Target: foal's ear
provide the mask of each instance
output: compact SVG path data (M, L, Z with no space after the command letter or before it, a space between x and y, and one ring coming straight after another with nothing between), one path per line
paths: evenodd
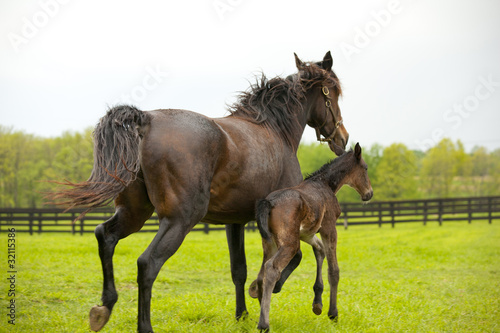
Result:
M304 65L304 64L298 57L296 53L294 53L295 60L296 64L296 67L300 70Z
M362 150L359 144L359 142L355 145L354 154L355 156L358 161L362 158L361 157Z
M330 71L332 67L333 63L332 57L330 51L328 51L325 55L321 64L322 68L328 71Z
M331 145L333 148L334 153L338 156L340 156L345 153L344 149L341 146L337 145L332 139L331 144Z

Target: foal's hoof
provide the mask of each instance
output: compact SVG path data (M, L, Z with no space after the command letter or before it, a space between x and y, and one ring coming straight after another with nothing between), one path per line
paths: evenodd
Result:
M254 280L251 284L248 291L251 298L258 298L258 291L257 280Z
M322 309L323 305L319 303L315 303L317 304L313 304L313 311L316 315L320 315L322 313Z
M90 328L91 330L96 332L100 330L105 326L109 319L110 315L110 311L107 307L103 306L99 306L97 305L93 307L92 306L89 316Z

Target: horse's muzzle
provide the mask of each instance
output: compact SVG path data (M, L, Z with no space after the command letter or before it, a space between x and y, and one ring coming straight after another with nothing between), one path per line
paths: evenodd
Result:
M372 189L368 192L367 192L361 197L362 201L367 201L371 200L371 199L373 196L373 189Z

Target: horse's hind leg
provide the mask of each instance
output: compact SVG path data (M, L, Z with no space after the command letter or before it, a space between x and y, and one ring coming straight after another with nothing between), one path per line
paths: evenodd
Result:
M273 293L279 293L281 290L285 282L294 270L297 268L301 261L302 257L302 253L300 249L299 250L281 273L281 277L276 283L273 290ZM253 298L258 298L259 288L258 278L251 283L249 290L249 295ZM265 255L262 265L261 271L262 271L265 263L268 259ZM269 255L272 256L274 252Z
M91 331L99 331L106 324L109 319L112 310L118 298L114 281L113 262L112 260L115 248L119 240L141 229L147 219L152 215L154 208L149 201L144 185L139 180L132 184L119 195L115 202L116 208L115 213L110 219L96 227L95 234L99 248L99 254L102 266L103 276L102 306L95 306L91 309L89 318Z
M262 289L262 296L259 295L259 300L261 304L261 308L259 320L258 329L266 331L269 329L269 315L272 292L276 283L279 279L282 271L292 259L300 248L300 241L297 236L297 240L288 240L287 244L282 243L274 256L264 264L264 270L262 288L259 287L259 294Z
M337 240L337 234L335 226L336 219L329 223L324 223L321 229L320 228L320 233L326 254L328 265L328 276L330 287L330 307L328 313L329 318L333 320L337 320L338 316L337 301L337 291L339 280L339 268L336 254Z
M139 286L138 323L138 333L153 332L150 315L151 307L152 286L160 270L164 264L178 249L188 233L201 218L200 216L195 216L190 219L181 217L169 217L163 216L158 212L160 219L160 226L158 231L153 240L143 254L137 259L138 273L137 281Z
M302 258L302 254L301 250L299 250L292 259L282 272L279 280L276 284L273 290L273 293L279 293L281 290L284 284L293 271L297 268L300 263Z
M249 295L253 298L258 298L260 302L262 295L262 286L264 275L265 263L276 254L277 248L275 242L271 239L262 239L263 253L263 259L259 273L257 279L252 282L249 288Z

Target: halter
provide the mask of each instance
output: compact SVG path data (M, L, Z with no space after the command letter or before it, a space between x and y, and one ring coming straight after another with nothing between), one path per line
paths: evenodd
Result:
M328 87L324 86L322 88L322 92L324 95L326 100L325 103L326 107L325 112L325 119L322 125L315 128L317 139L317 141L322 142L331 142L337 130L343 122L343 120L341 119L335 122L335 116L331 101L329 94L329 90ZM335 123L335 127L331 134L327 137L325 138L321 138L320 129L324 127L327 121L327 115L328 111L329 109L332 115L332 118Z

